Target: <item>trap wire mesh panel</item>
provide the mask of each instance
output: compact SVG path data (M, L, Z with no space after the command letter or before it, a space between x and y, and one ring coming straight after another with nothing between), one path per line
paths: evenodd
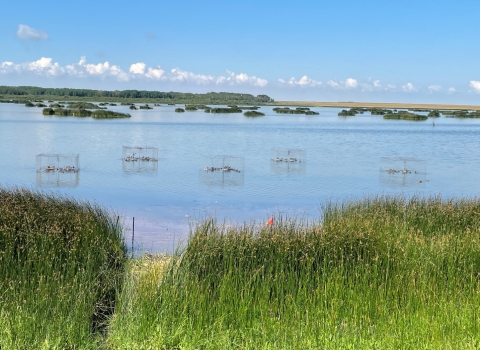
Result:
M271 167L271 171L277 174L283 174L288 173L295 174L302 174L306 172L306 150L304 149L273 148L271 151L271 159L270 163Z
M79 163L79 154L40 154L36 156L36 185L39 187L74 187L78 186L79 180L79 172L80 168Z
M403 157L382 157L379 178L380 184L389 187L413 187L424 186L427 181L426 176L426 161L422 159Z
M234 186L243 186L244 184L245 158L243 157L228 155L218 155L220 156L205 157L203 160L202 167L199 172L200 182L208 186L219 186L223 187Z
M158 148L152 147L137 147L123 146L122 153L122 167L124 172L131 173L151 172L153 173L158 171Z

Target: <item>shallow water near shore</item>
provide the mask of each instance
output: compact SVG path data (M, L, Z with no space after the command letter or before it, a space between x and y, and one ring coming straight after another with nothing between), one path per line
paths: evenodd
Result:
M125 105L108 109L131 113L132 119L96 120L87 118L43 116L40 108L27 108L22 105L0 104L0 145L2 149L0 173L0 184L4 186L22 186L61 193L77 198L95 201L117 212L125 224L127 244L131 245L132 218L135 217L135 249L141 251L170 252L178 247L198 221L215 215L220 222L235 224L253 219L262 224L272 214L314 220L319 218L322 205L326 202L386 194L462 196L476 196L480 193L479 150L480 120L447 118L443 117L420 122L388 120L367 113L353 117L338 117L339 108L312 108L319 116L278 115L269 107L260 107L265 117L247 118L240 114L209 114L202 111L174 113L175 106L162 106L149 110L129 111ZM36 155L41 154L79 154L80 166L78 177L62 179L52 186L37 172ZM124 161L123 146L158 147L158 162L140 171L132 171ZM240 173L208 173L203 169L213 166L218 156L237 156ZM278 149L305 150L306 155L301 166L272 161Z

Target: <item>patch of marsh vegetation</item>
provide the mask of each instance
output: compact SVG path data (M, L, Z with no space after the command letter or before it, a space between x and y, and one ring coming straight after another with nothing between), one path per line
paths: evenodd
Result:
M236 106L234 105L232 105L226 108L222 107L214 108L208 108L204 110L204 112L209 113L242 113L243 111Z
M198 227L191 237L184 252L167 260L147 262L144 270L135 263L129 267L119 301L116 314L111 323L107 344L113 349L197 349L201 348L216 349L306 349L375 348L388 349L425 348L474 348L480 341L478 305L480 301L480 223L480 199L463 199L379 197L344 203L326 205L321 222L276 219L273 226L249 224L237 227L225 227L210 219Z
M390 119L390 120L394 119L398 120L419 121L424 121L428 119L428 116L416 114L406 111L400 111L396 113L388 113L383 116L383 119Z
M117 218L97 205L51 194L36 192L18 188L8 189L0 188L0 349L98 349L106 332L108 322L115 309L117 296L120 292L126 258L122 229Z
M319 115L319 113L317 112L311 111L310 108L306 107L298 107L294 109L290 109L289 107L276 107L272 109L278 114L296 114L315 115Z
M265 116L265 114L261 112L259 112L255 110L249 110L244 113L244 116L249 117L256 117Z
M111 111L105 110L95 110L93 111L85 109L72 109L54 108L56 109L50 108L43 108L42 114L48 116L64 116L87 117L91 117L97 119L110 119L127 118L131 118L130 114Z
M444 115L447 117L460 118L480 118L480 111L472 111L461 110L457 111L445 111Z

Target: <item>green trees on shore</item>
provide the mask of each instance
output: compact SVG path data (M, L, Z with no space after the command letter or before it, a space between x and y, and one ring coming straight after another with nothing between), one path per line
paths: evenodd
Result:
M11 97L29 96L24 98L25 102L35 97L45 99L58 100L67 98L70 99L85 99L99 101L143 100L151 100L157 103L166 103L170 105L178 103L197 104L251 104L253 105L271 103L275 101L267 95L262 94L255 96L250 94L222 92L211 92L203 94L172 92L149 91L137 90L118 90L112 91L84 89L54 88L46 88L30 86L0 86L0 94Z

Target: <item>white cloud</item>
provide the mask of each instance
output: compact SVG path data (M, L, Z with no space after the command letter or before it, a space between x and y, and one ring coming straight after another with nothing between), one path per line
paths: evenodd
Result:
M153 79L160 80L164 79L164 75L165 71L159 66L156 68L150 68L149 66L147 73L144 75L148 78Z
M106 73L110 70L110 65L108 61L107 61L103 63L93 64L85 64L85 68L88 73L94 75L102 75Z
M448 88L447 92L450 94L452 94L456 92L456 89L452 87Z
M141 62L137 63L135 63L130 66L129 71L130 73L143 75L145 73L146 65L145 63Z
M16 34L17 37L23 40L32 40L36 41L40 40L44 40L48 39L48 35L46 32L32 28L27 25L21 24L19 24Z
M431 85L427 88L431 91L439 91L443 88L439 85Z
M328 85L333 88L339 88L340 86L340 84L335 81L331 80L330 79L327 83L327 85Z
M155 68L148 67L148 70L146 64L142 62L137 62L139 63L132 64L129 69L129 72L136 75L143 76L144 76L150 79L156 80L160 80L165 79L164 75L165 71L159 66Z
M349 78L344 81L333 80L329 80L327 83L328 86L335 89L353 89L357 88L358 84L358 82L357 80L352 78Z
M309 87L313 87L317 86L322 85L322 82L314 80L314 79L307 77L309 76L304 75L304 76L297 80L296 78L292 77L290 78L288 82L287 82L283 79L278 79L279 82L283 84L287 84L292 86Z
M371 78L370 77L366 83L358 83L358 85L363 92L368 91L368 92L382 90L382 85L380 84L380 80L374 80L373 82Z
M480 81L477 81L471 80L469 86L472 88L475 93L480 93Z
M217 79L219 79L214 76L208 75L197 74L183 70L179 68L175 68L171 70L171 71L168 77L169 81L186 82L191 82L202 85L206 85L210 83L217 83Z
M97 76L102 78L113 77L120 81L126 81L130 80L130 76L126 73L117 65L111 65L108 61L103 63L93 64L88 64L85 57L83 55L77 63L64 66L61 66L51 58L43 57L35 61L17 64L10 62L4 62L0 64L0 72L4 73L19 74L25 74L32 73L36 75L51 77L64 76L80 77Z
M71 77L82 78L95 77L103 79L112 78L118 81L123 82L133 79L147 79L161 81L192 83L200 85L212 85L216 86L223 85L229 86L240 85L248 85L258 87L264 87L268 84L267 80L244 73L237 74L227 70L227 76L217 76L194 73L177 68L172 69L167 73L164 69L159 66L155 67L149 67L143 62L134 63L130 65L128 72L124 71L117 65L113 65L108 61L97 63L87 63L87 58L83 55L77 63L61 66L51 58L43 57L35 61L17 64L9 61L0 62L0 74L24 74L33 73L37 75L54 77L62 75Z
M402 86L402 90L406 92L413 92L417 91L416 87L411 83L410 82L408 83L407 84Z
M118 81L123 81L121 82L129 81L130 79L129 75L122 70L121 70L119 66L114 65L110 67L110 69L109 74L117 78Z
M353 88L357 87L358 83L356 79L350 78L348 78L345 82L346 89L347 88Z
M246 84L244 83L251 85L259 87L264 87L268 85L268 81L264 79L256 77L257 76L249 76L245 73L235 74L234 72L227 70L228 78L227 76L226 81L230 84L228 85Z

